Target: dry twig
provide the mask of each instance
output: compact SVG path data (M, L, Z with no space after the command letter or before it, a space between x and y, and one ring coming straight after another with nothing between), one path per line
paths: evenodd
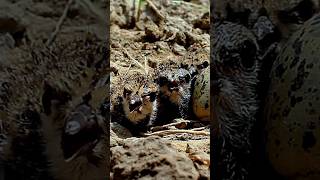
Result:
M162 130L167 129L170 127L175 126L175 127L180 126L184 124L188 123L191 121L184 120L182 121L176 122L168 124L167 124L160 126L156 126L152 128L151 129L152 132L158 131Z
M190 129L193 131L201 131L207 128L208 127L198 127L200 128L196 128Z
M129 66L126 71L124 75L124 77L127 76L128 73L131 68L132 64L131 62L129 65Z
M144 67L146 75L147 77L148 75L148 66L147 68L148 64L147 66L147 59L145 55L144 58Z
M46 41L46 46L50 46L55 39L57 35L61 28L62 24L64 21L67 15L69 9L74 0L69 0L63 12L63 13L58 22L56 25L55 31L51 34L50 38Z
M165 18L157 8L151 0L146 0L146 1L153 11L155 11L155 12L160 19L162 20L166 19Z
M144 66L139 62L133 58L125 48L123 48L124 52L125 53L128 58L129 56L129 59L135 63L137 65L144 70L145 70Z
M205 131L201 131L185 130L162 130L164 131L159 131L151 133L146 133L143 135L148 136L156 135L159 136L163 136L172 134L187 133L197 135L202 135L209 136L210 134L210 133Z

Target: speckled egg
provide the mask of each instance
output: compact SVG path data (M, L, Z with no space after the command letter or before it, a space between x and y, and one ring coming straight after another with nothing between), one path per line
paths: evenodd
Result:
M316 15L302 26L289 40L282 49L278 57L273 66L271 73L271 82L265 111L266 123L266 142L267 154L273 168L279 173L291 179L320 179L320 78L320 15Z
M210 112L210 101L209 103L210 97L210 69L211 68L207 67L197 76L194 85L194 90L192 96L192 106L195 116L201 120L209 120Z

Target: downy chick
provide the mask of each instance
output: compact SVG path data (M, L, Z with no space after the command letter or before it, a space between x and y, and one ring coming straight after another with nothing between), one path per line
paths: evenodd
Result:
M156 118L157 118L158 102L157 98L158 94L158 85L151 80L149 78L138 72L133 72L133 71L126 74L125 80L118 77L113 77L113 80L111 82L111 92L114 92L111 95L111 103L112 107L111 112L111 122L117 122L124 126L135 136L139 136L142 132L146 132L150 126L154 123Z
M165 121L170 121L174 119L181 117L185 119L192 117L191 98L192 91L191 84L192 78L191 74L187 70L183 68L178 69L161 71L159 76L157 80L156 80L159 85L160 89L159 95L161 106L164 107L159 114L163 115Z

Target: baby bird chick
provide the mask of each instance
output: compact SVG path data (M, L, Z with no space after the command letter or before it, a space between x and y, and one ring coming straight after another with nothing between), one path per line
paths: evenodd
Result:
M165 117L169 121L175 118L181 117L185 119L190 118L192 110L190 102L191 94L191 82L192 78L190 73L186 69L181 68L173 70L167 70L161 71L159 76L157 80L160 87L159 97L161 101L161 105L171 111L161 112Z
M146 131L149 126L153 125L157 117L158 103L157 98L158 88L156 84L152 83L145 83L137 87L127 87L129 86L124 87L122 101L122 107L126 118L130 123L130 124L134 126L136 130L141 132Z
M158 85L154 83L152 78L140 72L132 70L122 77L118 76L113 76L111 83L111 121L116 122L127 128L133 136L140 136L142 132L146 132L153 123L157 117L158 102L157 98L158 94Z

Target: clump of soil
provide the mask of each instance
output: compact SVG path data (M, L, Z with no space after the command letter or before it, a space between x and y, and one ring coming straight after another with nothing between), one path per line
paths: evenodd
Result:
M111 178L115 180L119 179L161 179L159 178L168 179L198 179L200 175L196 169L191 159L184 153L178 152L172 147L170 143L166 143L158 137L149 137L147 138L130 138L126 139L119 145L111 148L111 163L112 171Z

